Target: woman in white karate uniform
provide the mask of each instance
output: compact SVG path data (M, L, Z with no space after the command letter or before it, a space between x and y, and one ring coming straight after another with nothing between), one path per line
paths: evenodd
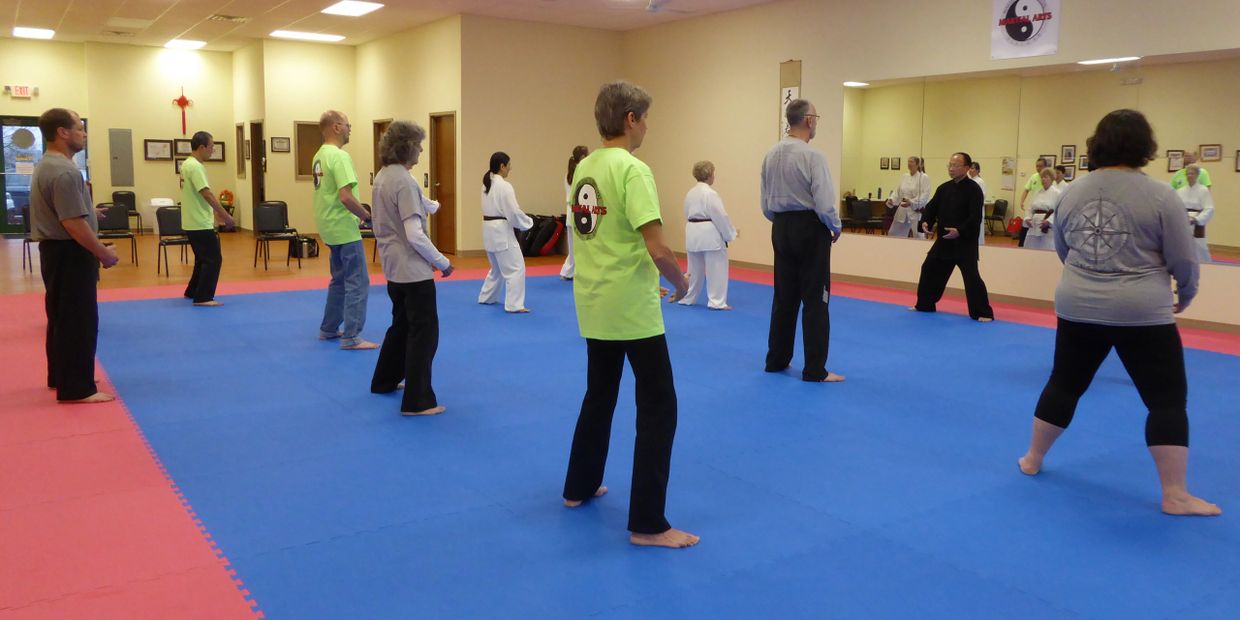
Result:
M1187 210L1190 224L1193 226L1194 240L1198 247L1198 257L1200 263L1208 263L1212 261L1207 242L1205 228L1212 217L1214 210L1214 204L1209 188L1199 183L1200 167L1196 164L1192 164L1186 167L1186 173L1187 185L1176 190L1176 194L1184 204Z
M490 270L485 279L478 298L479 304L496 304L499 299L501 279L506 290L504 302L505 311L512 313L524 313L529 311L525 306L525 267L524 258L514 233L514 229L525 231L532 227L534 221L519 208L512 185L506 180L511 170L510 157L502 152L496 152L491 156L489 169L483 179L482 207L483 223L483 241L490 265Z
M708 299L708 308L715 310L732 310L727 303L728 271L727 243L735 239L737 234L726 213L721 198L713 188L715 168L711 161L701 161L694 164L693 175L698 182L688 193L685 199L686 229L686 249L688 256L689 287L687 293L678 303L684 305L694 305L697 301L705 279Z
M925 235L920 230L921 211L929 200L933 186L929 176L922 171L922 159L911 155L907 161L908 175L903 176L898 187L888 199L887 205L896 209L888 235L905 239L911 232L914 238L924 239Z
M1040 174L1043 190L1036 195L1030 206L1029 226L1024 248L1054 250L1054 236L1050 233L1050 229L1053 225L1053 214L1062 192L1055 184L1055 172L1053 168L1047 167L1042 170Z
M575 264L572 251L573 245L573 215L571 207L574 201L574 192L571 184L578 163L589 154L589 148L580 145L575 147L568 162L567 173L565 180L566 208L566 224L565 233L567 237L567 243L568 253L560 273L561 280L572 280L575 273Z

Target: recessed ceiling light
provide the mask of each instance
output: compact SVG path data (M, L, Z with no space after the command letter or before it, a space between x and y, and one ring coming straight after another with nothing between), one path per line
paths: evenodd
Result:
M174 39L167 42L164 47L176 49L185 49L190 50L203 48L206 44L204 41L176 39Z
M1090 65L1107 64L1139 60L1143 57L1135 56L1128 57L1124 57L1100 59L1092 60L1080 61L1076 64L1085 65Z
M870 84L865 82L851 81L845 81L842 86L853 88L857 88L869 86Z
M54 35L54 30L47 29L20 27L15 27L11 30L14 37L38 39L51 39Z
M379 3L358 1L354 0L343 0L322 10L321 12L327 14L349 16L355 17L367 14L382 8L384 5Z
M345 36L328 34L280 30L270 32L270 36L281 38L323 42L338 42L344 40Z

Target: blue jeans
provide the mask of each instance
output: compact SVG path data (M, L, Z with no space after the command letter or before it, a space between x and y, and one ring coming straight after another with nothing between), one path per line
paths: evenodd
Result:
M329 286L323 320L320 328L322 337L333 338L340 332L342 346L353 346L363 341L360 335L365 323L368 294L370 284L363 242L360 240L340 245L330 245L330 270L332 278Z

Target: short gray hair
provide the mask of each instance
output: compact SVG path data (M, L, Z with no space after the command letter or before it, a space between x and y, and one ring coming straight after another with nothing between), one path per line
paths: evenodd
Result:
M426 130L414 122L399 120L391 123L380 139L379 152L381 164L385 166L393 164L408 165L415 161L415 149L426 137Z
M704 182L713 175L715 171L715 167L713 163L707 160L703 160L695 163L693 167L692 173L695 179L700 182Z
M801 125L808 117L810 108L812 104L808 100L802 99L795 99L786 107L786 117L789 127L796 127Z
M1200 173L1201 169L1201 166L1195 163L1189 164L1185 166L1186 173L1191 170Z
M595 110L596 125L601 136L605 140L619 137L625 135L627 114L632 113L640 120L648 111L652 103L652 97L640 87L625 81L616 81L602 85L596 99Z

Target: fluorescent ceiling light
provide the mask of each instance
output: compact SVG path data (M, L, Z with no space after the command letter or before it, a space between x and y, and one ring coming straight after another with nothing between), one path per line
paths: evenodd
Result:
M379 3L358 1L354 0L344 0L322 10L321 12L327 14L349 16L355 17L367 14L382 8L384 5Z
M1143 57L1135 56L1128 57L1123 57L1099 59L1094 60L1078 61L1077 64L1084 65L1090 65L1107 64L1139 60Z
M51 39L54 35L54 31L49 29L32 28L22 27L15 27L11 30L14 37L38 39Z
M270 36L281 38L323 42L338 42L344 40L344 36L338 35L280 30L270 32Z
M185 49L189 50L200 49L206 45L204 41L176 39L174 39L167 42L164 47L175 49Z
M854 81L845 81L842 86L854 88L865 87L870 85L869 83Z

